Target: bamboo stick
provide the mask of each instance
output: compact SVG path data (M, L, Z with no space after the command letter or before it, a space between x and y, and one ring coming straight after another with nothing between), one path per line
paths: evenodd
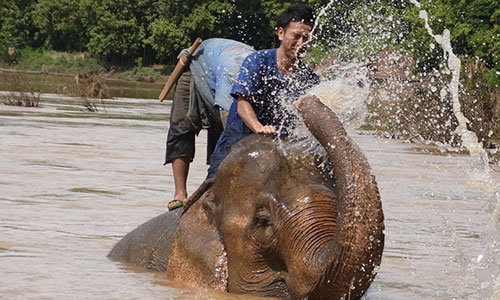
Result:
M189 65L190 61L192 55L201 43L203 39L197 38L191 47L188 55L182 54L176 66L173 71L170 75L159 97L159 101L163 102L168 93L180 77L185 68Z

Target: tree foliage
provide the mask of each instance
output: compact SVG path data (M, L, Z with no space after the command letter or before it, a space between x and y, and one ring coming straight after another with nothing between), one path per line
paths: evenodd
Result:
M88 35L80 29L83 28L82 19L79 13L79 0L41 0L32 7L31 15L36 32L39 38L43 40L47 48L60 51L80 50L84 48Z
M330 8L319 21L320 30L316 32L317 46L315 53L319 55L347 42L354 46L349 49L351 56L367 54L368 49L382 48L388 44L384 39L400 47L405 47L414 53L420 70L427 72L439 68L437 56L441 55L439 47L432 47L433 41L427 33L419 16L419 9L408 1L398 0L338 0L331 3L327 0L194 0L190 1L170 0L11 0L0 2L0 52L11 46L18 48L30 47L61 51L85 51L110 63L132 64L140 56L144 64L174 62L179 51L188 46L199 36L204 39L214 37L229 38L245 42L259 49L277 47L275 23L277 15L292 3L307 2L319 11L330 3ZM496 0L421 0L422 8L429 12L430 24L435 33L442 33L444 28L450 29L454 51L463 58L472 60L478 58L488 66L490 79L498 79L500 71L500 3Z
M449 29L454 53L465 62L478 60L486 64L489 70L487 75L490 82L499 85L500 79L500 2L496 0L423 0L421 9L425 9L428 13L430 26L435 34L442 34L444 29ZM424 69L439 68L435 59L439 47L432 48L433 42L423 26L423 20L419 18L419 9L412 5L407 7L404 13L406 20L412 28L410 32L412 44L418 51L414 51L421 61L420 68Z
M89 51L95 55L111 60L116 61L118 57L123 62L133 59L141 49L145 35L145 31L137 16L138 10L138 2L131 0L103 0L97 1L97 5L92 5L95 13L95 23L89 26L89 39L87 45Z
M36 1L24 0L16 0L14 1L0 1L0 47L6 48L7 47L17 47L32 46L33 44L37 44L37 40L35 36L35 30L32 24L30 14Z
M234 6L228 1L193 1L189 2L183 1L171 1L160 1L158 8L160 12L159 16L151 22L148 28L150 34L146 41L157 52L159 56L170 56L177 53L181 49L188 46L193 40L196 37L206 38L216 36L224 36L223 25L229 23L229 17L234 10Z

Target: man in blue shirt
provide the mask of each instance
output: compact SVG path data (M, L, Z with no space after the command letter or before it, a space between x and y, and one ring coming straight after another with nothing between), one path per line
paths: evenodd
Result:
M219 114L221 110L228 111L233 100L230 94L231 88L235 82L242 62L250 53L254 52L253 48L245 44L231 40L214 38L203 41L192 55L189 70L184 72L178 80L175 91L170 118L170 125L167 139L165 164L172 163L175 189L174 200L169 202L168 206L169 210L182 206L183 202L187 195L186 183L190 164L194 158L195 150L195 137L203 127L208 129L207 154L207 162L223 129L223 125ZM188 53L188 48L179 54Z
M211 157L207 179L215 176L219 165L225 157L233 144L251 133L278 135L282 138L286 138L294 128L296 119L295 115L288 104L292 102L305 93L307 89L319 83L319 77L300 60L306 51L315 16L311 7L305 4L300 4L291 6L278 17L277 25L280 44L279 48L259 51L250 54L244 61L241 67L237 82L232 87L231 94L235 99L231 105L225 129L221 136Z

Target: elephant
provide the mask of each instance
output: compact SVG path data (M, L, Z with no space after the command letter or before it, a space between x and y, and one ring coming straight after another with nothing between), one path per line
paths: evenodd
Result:
M230 152L221 164L215 178L207 180L186 200L183 210L168 212L154 218L135 229L118 242L109 254L110 259L142 266L152 271L165 272L168 279L181 282L192 288L207 288L234 293L286 299L359 299L369 287L381 262L384 243L384 217L378 188L367 159L345 130L336 114L315 96L307 95L301 98L297 108L305 125L320 145L322 151L311 151L312 143L280 141L264 135L253 134L233 145Z

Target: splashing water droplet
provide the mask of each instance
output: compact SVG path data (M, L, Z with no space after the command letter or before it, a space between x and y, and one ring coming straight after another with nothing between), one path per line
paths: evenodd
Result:
M459 78L461 67L460 59L454 53L451 45L450 32L447 28L444 30L442 35L434 35L428 21L427 11L421 10L419 14L420 18L424 20L427 31L443 49L443 53L446 58L447 55L447 66L452 78L446 90L443 88L440 92L442 99L450 92L453 106L453 112L458 121L458 125L455 131L461 138L464 145L469 152L471 167L473 171L470 175L471 185L479 185L489 200L490 198L495 209L490 212L490 219L494 226L484 232L482 239L486 241L487 247L487 251L494 255L486 259L487 266L475 269L476 278L480 281L481 294L482 298L500 299L500 271L497 265L500 255L496 241L500 239L500 219L498 218L500 210L500 193L494 191L500 191L500 184L491 178L490 173L488 155L479 142L475 133L467 129L467 124L469 122L462 112L459 100ZM475 259L478 264L485 260L482 253ZM420 3L414 0L409 0L419 8L421 7Z

